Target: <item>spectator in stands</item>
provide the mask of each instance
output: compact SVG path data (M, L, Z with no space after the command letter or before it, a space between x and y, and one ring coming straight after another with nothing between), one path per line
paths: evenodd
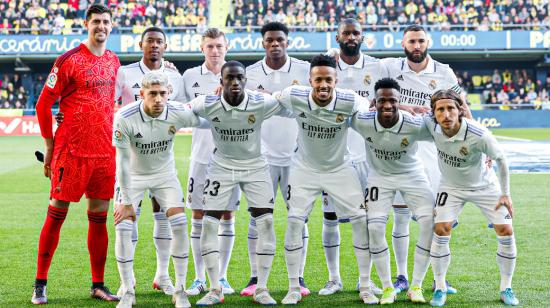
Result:
M492 80L493 86L499 89L502 87L502 78L500 73L498 69L495 69L492 76Z

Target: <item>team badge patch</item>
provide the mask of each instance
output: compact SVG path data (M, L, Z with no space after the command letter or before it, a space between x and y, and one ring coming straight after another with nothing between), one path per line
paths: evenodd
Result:
M169 133L173 135L175 134L177 130L175 126L173 125L171 125L168 130Z
M401 142L401 147L404 148L408 146L409 144L409 142L407 138L403 138Z
M57 74L56 74L58 70L57 68L54 68L47 78L46 84L49 88L53 89L55 86L58 79Z
M468 154L468 150L464 145L459 151L459 153L463 155L463 156L467 156Z
M296 80L296 79L292 81L292 85L299 85L300 84L298 80Z
M115 131L114 129L114 137L115 141L119 141L118 142L122 141L122 134L120 130L116 129Z
M368 74L364 76L364 80L363 80L365 84L366 85L368 85L366 86L370 85L372 80L370 74L369 76Z
M433 90L435 90L437 85L436 81L435 80L431 80L429 84L429 88Z
M336 118L336 122L339 123L343 122L344 120L344 115L342 114L337 114Z
M254 114L250 114L248 118L248 124L252 124L251 125L255 123L256 121Z

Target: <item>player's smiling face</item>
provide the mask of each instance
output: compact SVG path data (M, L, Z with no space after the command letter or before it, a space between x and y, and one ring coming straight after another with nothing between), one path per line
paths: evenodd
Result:
M92 13L90 19L85 21L85 26L88 31L88 39L95 41L97 43L102 43L106 41L108 37L111 32L112 28L111 16L107 13L98 14Z
M441 127L445 134L450 137L454 136L460 128L461 122L461 112L457 104L454 100L450 99L441 99L435 102L433 111L436 121Z
M162 86L157 84L153 84L148 88L144 88L140 90L141 95L143 99L144 111L150 116L154 118L158 117L163 111L168 100L169 90L167 86Z
M238 105L241 101L244 95L244 91L246 83L246 76L244 68L240 66L228 66L220 73L222 74L221 83L223 90L224 99L229 103L233 105Z
M226 54L228 49L228 45L226 40L224 36L222 36L215 38L211 38L205 37L201 44L201 50L205 56L205 61L212 66L224 63Z
M316 66L311 69L310 74L310 84L313 89L312 96L316 104L320 106L325 106L329 104L332 99L333 92L337 82L337 78L336 69L332 67L328 66Z
M396 89L390 88L381 88L376 91L376 104L377 116L380 123L386 128L391 127L397 123L399 119L399 115L398 111L399 107L399 93Z
M359 54L363 39L361 26L357 23L352 23L350 24L344 24L340 26L336 38L339 44L341 50L345 55L350 56L355 56Z
M408 60L414 63L421 63L426 59L428 51L428 41L427 34L423 31L409 31L403 36L402 46Z
M268 31L263 35L262 45L266 51L266 56L270 58L277 59L277 58L286 57L286 52L288 45L288 41L287 37L283 31Z
M143 56L148 59L154 62L158 61L162 58L167 46L164 35L160 32L151 31L146 33L142 40L139 44L143 52Z

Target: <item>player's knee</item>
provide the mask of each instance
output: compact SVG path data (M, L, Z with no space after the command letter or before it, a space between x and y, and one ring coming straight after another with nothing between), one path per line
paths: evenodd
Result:
M500 236L509 236L513 235L513 228L511 224L495 224L494 227L494 229L497 235Z
M258 231L260 237L258 242L257 253L268 254L275 254L275 234L273 222L273 214L266 214L256 218L256 222Z
M252 217L256 218L263 215L268 214L273 214L273 208L260 208L251 207L249 210Z
M328 220L337 220L338 218L335 212L324 212L323 214L325 219Z
M224 212L225 211L216 211L208 210L203 212L205 216L209 216L217 219L220 220Z
M258 237L258 231L256 226L256 222L254 217L250 217L250 219L248 229L248 238L251 239L257 239Z
M170 217L177 214L184 213L185 209L182 207L176 207L172 208L169 208L166 212L166 216L169 217ZM159 211L160 213L160 210Z
M303 247L302 233L305 222L298 218L289 217L287 221L287 228L285 236L285 249L290 251L299 249Z
M197 210L193 209L192 212L192 218L195 219L202 219L204 215L204 211L202 210Z
M439 236L449 236L451 233L452 226L452 222L444 222L442 223L436 223L434 226L434 233Z
M151 198L152 206L152 211L156 213L156 212L160 212L161 211L161 207L160 206L156 199L153 197Z
M387 246L385 236L387 218L382 217L375 219L369 219L368 228L369 240L371 248L384 248Z

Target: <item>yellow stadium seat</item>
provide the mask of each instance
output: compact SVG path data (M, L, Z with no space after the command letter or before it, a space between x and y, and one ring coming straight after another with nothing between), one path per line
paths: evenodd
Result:
M472 77L472 82L475 87L477 87L481 86L482 79L481 76L475 75L473 76Z
M134 2L130 2L128 3L127 4L127 10L129 11L133 10L134 6L135 8L135 4Z
M74 23L74 20L72 19L66 19L65 22L65 29L70 29Z
M467 100L470 105L470 109L473 110L479 110L483 109L481 105L481 95L479 94L473 93L475 94L468 94L467 96Z
M485 75L481 78L483 78L483 82L486 83L491 82L492 80L492 76L488 75Z
M68 8L68 4L66 3L60 3L59 6L64 12L66 12Z

